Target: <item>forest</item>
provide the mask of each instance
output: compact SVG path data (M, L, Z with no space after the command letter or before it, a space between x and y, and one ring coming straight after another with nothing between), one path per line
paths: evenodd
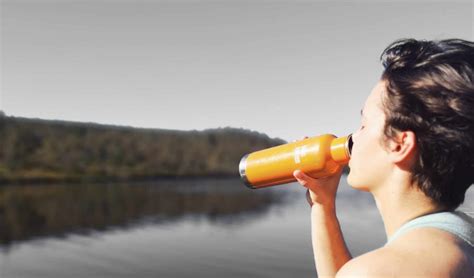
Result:
M52 120L35 119L9 116L0 111L0 184L32 182L85 182L107 180L137 180L161 177L212 176L238 176L238 165L242 156L250 152L286 143L283 139L271 138L265 134L244 129L227 127L203 130L180 131L176 130L136 128L132 127Z

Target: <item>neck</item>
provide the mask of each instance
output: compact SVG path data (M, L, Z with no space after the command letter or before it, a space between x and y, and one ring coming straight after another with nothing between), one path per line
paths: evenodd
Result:
M388 238L398 229L404 224L409 221L420 216L440 211L444 209L435 203L429 198L414 184L410 184L409 177L401 177L395 178L387 179L387 180L392 181L371 191L374 197L377 206L383 220L387 237Z

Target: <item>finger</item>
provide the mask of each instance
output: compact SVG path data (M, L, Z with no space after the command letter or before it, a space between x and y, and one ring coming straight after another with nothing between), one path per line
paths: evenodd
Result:
M308 184L310 180L310 177L305 174L305 173L300 170L295 170L293 173L293 175L297 180L300 184L306 187Z
M304 136L304 137L299 138L301 139L292 140L291 143L292 143L303 140L309 138L308 136Z
M296 178L307 180L309 178L311 178L302 171L298 169L294 171L293 174L295 177Z

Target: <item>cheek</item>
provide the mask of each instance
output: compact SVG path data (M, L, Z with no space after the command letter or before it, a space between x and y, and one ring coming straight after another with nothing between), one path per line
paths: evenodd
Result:
M379 159L380 151L375 138L368 136L371 134L360 134L354 141L351 156L349 163L350 172L347 178L348 183L353 187L357 189L366 191L371 185L378 174L377 172L381 162Z
M365 144L362 142L356 147L354 142L353 153L349 166L350 170L347 179L349 185L356 189L364 191L370 191L383 183L389 175L390 167L389 163L386 159L384 152L379 145L375 142L366 142Z
M351 152L351 157L350 162L351 166L356 166L359 162L362 158L363 159L367 152L369 148L367 146L367 142L363 136L359 135L358 137L353 140L353 144Z
M350 174L355 175L353 174L359 175L357 174L365 172L365 168L367 167L366 162L367 164L367 159L364 157L367 157L367 153L364 154L361 150L361 145L355 146L355 143L354 146L352 150L351 158L349 162Z

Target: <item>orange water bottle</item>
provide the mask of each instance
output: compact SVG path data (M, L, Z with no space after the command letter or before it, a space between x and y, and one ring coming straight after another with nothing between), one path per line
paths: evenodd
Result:
M352 142L351 135L338 138L330 133L318 136L309 138L299 141L285 144L247 154L241 160L239 166L240 175L244 183L249 187L254 189L292 182L296 181L293 175L294 170L299 169L314 178L326 177L335 173L349 161L352 147Z

